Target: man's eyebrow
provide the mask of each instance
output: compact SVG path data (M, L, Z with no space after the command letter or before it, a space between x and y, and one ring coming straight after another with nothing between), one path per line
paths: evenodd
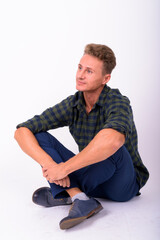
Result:
M86 68L91 70L93 71L95 70L91 67L87 66ZM85 67L83 65L79 63L78 66L80 66Z

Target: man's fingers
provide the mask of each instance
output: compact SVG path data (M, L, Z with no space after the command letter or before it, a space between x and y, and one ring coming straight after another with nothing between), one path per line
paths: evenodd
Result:
M47 169L42 168L42 172L44 177L47 177L48 173L47 175Z
M69 177L66 177L66 178L59 180L54 180L53 182L57 185L59 185L63 187L69 187L70 185L70 181Z
M55 183L57 185L63 186L63 179L61 180L54 180L53 183Z
M46 177L46 180L50 182L50 178L48 177Z
M62 178L63 182L62 181L63 185L61 186L65 187L69 187L70 185L70 181L69 177L67 177L63 179Z
M68 176L63 179L59 180L53 180L53 179L48 177L47 173L43 173L43 175L46 179L48 181L51 183L55 183L57 185L61 186L65 188L66 187L70 187L70 180Z
M64 178L63 181L63 187L67 187L68 181L67 183L67 178Z
M45 178L49 175L48 174L47 172L44 172L43 175Z
M46 168L42 168L42 172L46 172L48 170Z
M70 187L70 181L69 177L66 177L66 187Z
M56 180L52 182L55 183L57 185L58 185L58 181Z
M61 186L63 186L63 180L58 180L58 184Z

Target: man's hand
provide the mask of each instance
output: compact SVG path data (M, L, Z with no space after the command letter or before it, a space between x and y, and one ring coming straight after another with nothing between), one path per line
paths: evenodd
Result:
M54 163L43 167L43 169L42 167L43 175L50 183L54 183L63 187L69 187L70 185L70 180L66 173L63 165L65 163L62 163L58 164Z
M68 176L63 179L59 180L52 181L54 182L52 183L56 183L54 184L59 185L65 188L66 187L70 187L70 180ZM49 182L51 183L50 180Z

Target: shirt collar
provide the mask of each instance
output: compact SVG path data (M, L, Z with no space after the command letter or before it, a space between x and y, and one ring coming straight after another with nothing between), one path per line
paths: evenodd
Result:
M77 97L73 106L73 107L77 106L79 110L80 109L84 109L83 108L85 105L84 97L83 96L83 92L79 92L81 91L77 92ZM108 92L110 88L106 85L105 85L100 95L98 100L95 105L97 105L101 107L103 106L104 101L106 97L106 93Z
M110 88L106 85L105 85L101 93L97 102L95 103L98 105L101 107L102 107L106 98L106 94L107 94Z

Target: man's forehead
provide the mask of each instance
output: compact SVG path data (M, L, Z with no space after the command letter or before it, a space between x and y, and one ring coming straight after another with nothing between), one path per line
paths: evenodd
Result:
M84 54L80 60L79 64L85 67L92 68L98 67L102 66L103 62L97 58L93 56L86 54L85 55Z

